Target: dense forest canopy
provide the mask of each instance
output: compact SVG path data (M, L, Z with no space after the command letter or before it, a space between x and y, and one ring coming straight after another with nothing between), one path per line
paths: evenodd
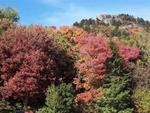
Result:
M27 26L22 26L18 25L19 17L18 13L14 9L8 8L0 8L0 113L11 113L17 111L33 111L37 113L150 113L150 36L150 22L138 17L136 18L128 14L110 15L101 15L94 19L84 19L79 22L75 22L72 26L61 26L59 29L53 25L48 27L35 25Z

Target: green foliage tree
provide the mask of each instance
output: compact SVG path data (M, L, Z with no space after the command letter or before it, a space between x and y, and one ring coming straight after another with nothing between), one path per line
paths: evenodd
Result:
M11 8L8 8L0 7L0 19L5 18L10 20L14 22L17 22L19 19L18 13L16 12L17 11Z
M61 46L64 50L68 50L67 49L72 47L73 45L66 39L62 36L60 32L57 32L56 35L55 40L56 38L56 40Z
M132 97L135 107L136 112L139 113L149 113L150 111L150 73L149 75L150 71L150 64L145 63L141 61L138 61L134 67L132 79L133 79L133 93Z
M74 113L74 97L73 95L74 91L72 87L72 85L63 83L59 86L52 85L48 88L46 96L46 106L40 109L39 110L37 113Z
M96 20L95 20L91 18L89 19L82 19L81 22L75 22L73 25L77 27L82 28L86 31L89 32L95 32L95 27L96 29L97 24Z
M121 31L120 31L118 27L116 26L112 31L110 35L112 36L110 37L116 37L114 36L121 38L128 38L129 37L129 33L126 31L125 30Z
M123 60L119 55L117 51L118 51L118 49L115 44L111 41L110 44L111 49L113 54L111 58L109 58L106 64L107 66L107 72L106 76L104 80L104 85L103 83L102 89L104 96L104 97L97 100L96 102L99 107L97 110L97 113L132 113L133 110L131 102L131 79L129 75L130 74L128 70L123 65Z
M133 98L136 109L136 112L139 113L150 113L150 89L140 88L136 88L134 91Z
M128 76L124 77L114 76L112 76L110 77L106 79L105 78L105 83L103 87L104 97L98 100L97 99L97 103L100 107L97 111L97 113L132 113L132 110L130 100L130 88L129 90L130 82L130 78L129 80Z
M135 107L136 112L139 113L149 113L150 111L150 73L149 75L150 71L150 39L149 41L150 34L145 32L142 33L142 38L138 38L136 41L137 46L139 46L141 48L142 52L143 55L141 60L138 60L134 66L133 64L133 72L132 79L133 89L133 93L132 97Z
M1 34L8 29L11 28L15 26L15 21L16 23L19 19L18 13L16 12L17 11L11 8L8 8L0 7L0 34Z

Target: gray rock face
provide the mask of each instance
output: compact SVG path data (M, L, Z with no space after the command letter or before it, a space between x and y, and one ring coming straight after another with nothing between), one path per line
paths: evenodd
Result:
M104 23L110 25L111 25L115 22L121 22L123 20L121 18L115 15L110 15L105 14L97 16L97 20L102 23Z

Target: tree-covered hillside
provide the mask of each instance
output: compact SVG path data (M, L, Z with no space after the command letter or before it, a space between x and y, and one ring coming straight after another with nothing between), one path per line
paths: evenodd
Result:
M10 8L0 8L0 113L12 113L18 111L32 111L36 113L150 113L150 36L150 22L146 21L141 18L136 18L127 14L121 14L116 16L112 15L102 15L97 17L97 19L84 19L80 22L76 22L71 26L61 26L58 28L54 26L41 26L37 25L25 26L21 26L17 24L19 17L16 11Z

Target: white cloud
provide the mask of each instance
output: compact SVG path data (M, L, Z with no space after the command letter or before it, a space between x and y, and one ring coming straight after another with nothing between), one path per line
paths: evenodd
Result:
M97 15L98 13L99 15L99 11L95 11L89 10L83 7L78 6L74 4L70 3L67 9L65 7L65 11L61 11L60 9L60 11L55 13L56 14L50 15L48 16L43 19L44 23L50 25L55 25L57 26L66 24L64 25L70 25L74 23L76 21L80 21L82 19L89 18L93 17L94 19Z

